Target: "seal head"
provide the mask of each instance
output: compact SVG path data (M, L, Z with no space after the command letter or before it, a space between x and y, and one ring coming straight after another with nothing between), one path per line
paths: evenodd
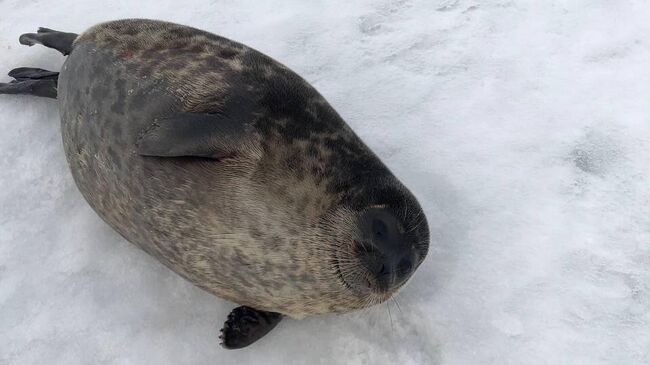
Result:
M429 244L429 232L427 220L421 208L409 191L396 181L392 182L377 192L369 194L373 197L371 203L365 202L365 206L354 208L355 204L350 204L344 210L343 218L336 219L338 227L347 227L342 221L349 220L354 222L347 231L347 239L339 240L337 249L333 256L333 263L340 281L357 300L361 307L380 303L387 300L403 287L427 255Z

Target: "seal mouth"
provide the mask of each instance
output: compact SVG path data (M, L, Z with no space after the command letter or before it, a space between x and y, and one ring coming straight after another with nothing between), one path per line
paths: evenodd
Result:
M366 276L364 279L364 275L361 275L360 282L351 282L347 280L341 269L341 264L338 258L334 258L334 266L336 275L341 283L349 290L353 292L363 296L367 295L371 295L374 293L373 286L372 282Z
M372 283L369 279L365 279L366 286L364 287L362 284L354 285L346 280L341 270L339 261L335 259L334 263L336 274L341 283L349 290L357 295L361 296L365 302L361 307L367 307L384 302L394 295L393 291L378 291L373 289ZM394 289L395 291L399 290L403 285L403 283Z

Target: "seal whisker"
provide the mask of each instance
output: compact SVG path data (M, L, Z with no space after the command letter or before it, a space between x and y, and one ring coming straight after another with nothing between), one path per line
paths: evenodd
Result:
M389 301L386 301L385 303L388 311L390 322L391 327L391 331L394 332L394 326L392 317L390 308Z
M403 313L400 306L396 296L394 296L390 298L394 301L394 302L400 313L400 314L404 314Z

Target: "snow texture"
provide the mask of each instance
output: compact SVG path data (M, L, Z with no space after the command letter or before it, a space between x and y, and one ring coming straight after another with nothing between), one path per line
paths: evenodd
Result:
M77 33L100 21L132 17L156 18L187 24L243 42L283 62L311 82L418 197L429 218L432 235L431 254L396 300L361 312L284 321L270 335L249 348L230 352L218 347L218 330L234 304L214 297L183 280L116 234L93 213L73 184L62 150L56 101L6 95L0 97L0 364L625 364L650 364L650 21L650 2L644 0L494 1L448 0L226 1L46 1L0 0L0 64L4 70L26 65L58 70L64 58L52 49L19 46L17 36L43 26Z

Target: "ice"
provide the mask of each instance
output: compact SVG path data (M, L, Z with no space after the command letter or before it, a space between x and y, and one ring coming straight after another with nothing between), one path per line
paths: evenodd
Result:
M35 2L0 0L0 65L5 70L25 65L57 70L64 58L53 50L18 45L18 36L42 26L77 33L100 21L131 17L157 18L192 25L245 43L283 62L311 82L418 197L429 218L432 235L431 254L396 301L356 313L284 321L267 337L243 351L225 351L218 346L218 330L234 304L214 297L188 283L114 233L90 209L74 186L61 146L56 101L2 95L0 105L0 363L13 364L635 364L650 364L650 21L649 1L470 1L466 0L282 1L83 1Z

